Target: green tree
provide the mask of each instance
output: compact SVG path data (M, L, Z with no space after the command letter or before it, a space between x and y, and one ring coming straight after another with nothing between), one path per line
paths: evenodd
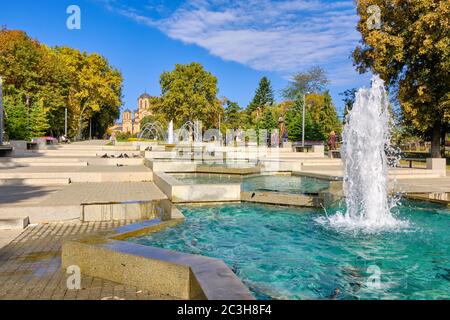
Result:
M78 140L82 138L83 129L87 127L94 114L106 106L113 109L117 112L122 103L121 99L122 85L123 80L119 71L111 66L105 58L96 53L90 54L66 47L60 47L55 49L65 64L70 74L70 84L68 100L68 105L71 110L72 118L72 127Z
M357 46L353 53L354 62L359 72L365 72L369 70L379 75L393 91L403 111L405 120L413 125L423 133L431 132L432 152L432 157L441 157L440 146L440 139L445 136L447 124L450 120L450 78L448 74L450 67L450 39L448 31L450 27L450 2L443 0L395 0L387 2L383 0L358 0L357 5L357 11L360 17L357 28L362 34L361 45ZM373 28L373 14L368 8L375 5L380 9L381 29Z
M259 110L262 114L266 106L272 106L274 103L274 94L270 80L264 76L260 81L257 89L256 89L254 97L251 102L247 108L247 112L250 114L257 110Z
M27 112L24 104L22 103L15 104L9 99L5 99L5 128L8 135L9 139L16 140L24 140L28 139L28 130L27 119L25 116Z
M263 116L259 124L259 128L261 129L265 129L270 133L274 129L278 127L278 122L275 118L274 114L271 108L266 108L264 112Z
M339 119L337 114L336 109L332 101L329 91L325 91L323 95L323 105L321 109L320 108L319 119L317 126L318 130L322 137L322 140L326 140L330 132L334 131L339 134L342 130L342 125Z
M39 106L33 106L30 108L29 117L29 122L28 139L30 139L36 137L40 137L44 135L49 127L49 125L46 113L43 107Z
M108 64L106 59L97 54L81 53L77 50L69 48L51 48L28 36L25 32L18 30L8 30L4 28L0 30L0 72L4 80L4 91L5 105L10 115L9 137L13 138L21 136L27 138L35 134L44 134L59 135L64 132L64 120L65 110L67 106L69 117L69 131L72 135L83 130L92 117L93 126L100 133L119 116L119 107L121 103L121 91L122 79L120 73ZM21 133L12 128L21 127L22 122L27 124L26 130Z
M227 99L226 102L226 107L224 111L224 123L228 129L236 129L242 126L241 118L241 109L237 102L233 102L233 101Z
M299 101L294 104L294 106L287 110L285 120L286 128L288 132L288 136L290 141L301 141L302 137L303 115L302 111L303 105L303 101ZM322 136L317 127L314 123L310 113L305 113L305 140L321 140Z
M344 125L345 124L347 115L349 111L351 111L355 102L356 95L357 89L355 88L351 88L353 89L348 89L341 93L338 94L344 97L343 98L342 101L344 102L343 121Z
M64 105L64 96L66 92L65 71L62 65L57 57L51 49L35 40L30 38L24 31L15 30L0 29L0 73L4 79L4 91L5 101L7 101L12 122L25 122L27 123L27 130L32 130L29 126L30 118L29 106L34 106L39 105L40 110L46 116L40 116L36 118L45 121L41 124L36 124L36 126L49 128L49 114L54 112L59 107ZM30 133L29 131L19 134L15 131L9 133L10 138L14 139L20 137L24 138L29 137ZM52 127L56 129L56 122L51 121ZM12 110L12 108L17 106L18 110ZM17 117L25 118L23 121ZM27 102L27 107L25 108L25 102ZM55 118L51 116L51 120Z
M194 62L190 64L177 64L173 71L162 73L160 77L160 84L162 93L161 98L161 103L158 108L159 112L163 113L168 120L173 120L176 126L180 126L187 121L193 121L198 120L202 121L204 127L211 127L217 124L219 116L223 111L223 107L217 96L218 91L217 82L217 78L209 72L207 72L201 64Z
M320 67L315 66L305 72L299 72L295 74L287 87L283 91L283 95L286 99L295 100L303 98L303 95L308 93L319 93L323 91L329 82L325 70Z

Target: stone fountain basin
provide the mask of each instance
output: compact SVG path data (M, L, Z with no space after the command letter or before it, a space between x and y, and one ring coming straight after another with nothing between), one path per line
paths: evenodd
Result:
M62 246L62 267L64 271L71 266L78 266L83 274L137 287L142 290L146 290L158 296L166 296L176 299L240 300L251 300L255 299L248 289L222 260L196 255L189 254L148 246L139 245L124 241L124 239L152 232L156 232L184 221L184 215L167 201L162 205L163 211L159 218L118 228L115 232L65 241Z

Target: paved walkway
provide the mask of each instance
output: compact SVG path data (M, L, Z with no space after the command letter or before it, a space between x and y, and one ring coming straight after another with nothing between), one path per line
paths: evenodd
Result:
M70 173L74 172L87 173L101 173L124 172L140 172L144 173L151 172L149 168L143 165L119 166L121 167L113 166L106 166L92 165L83 167L71 166L60 167L56 166L30 167L1 168L0 169L0 179L4 175L12 173L28 173L32 174L49 173Z
M7 245L8 244L19 235L23 232L23 230L15 229L13 230L0 230L0 249Z
M88 300L111 299L173 299L167 296L156 296L146 291L142 291L135 287L120 284L98 278L81 275L81 290L68 290L66 284L68 275L61 270L61 242L66 239L97 232L107 232L123 225L134 221L123 221L121 222L72 223L56 224L47 224L29 227L14 240L0 250L0 299L27 299Z
M432 178L428 179L426 178L412 179L398 180L396 183L396 189L403 192L414 193L437 193L450 192L450 176L439 178Z
M152 182L104 182L102 183L74 183L44 199L39 205L47 206L72 205L95 203L113 203L140 201L149 201L167 199L167 196Z
M16 206L33 205L37 204L41 202L52 194L64 188L66 186L36 186L14 185L8 186L0 186L0 215L1 213L1 206Z

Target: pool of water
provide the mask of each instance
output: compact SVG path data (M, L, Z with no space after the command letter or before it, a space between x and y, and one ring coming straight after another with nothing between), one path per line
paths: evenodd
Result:
M281 175L260 175L243 177L239 175L211 174L206 174L195 173L191 174L174 174L173 176L178 180L185 184L214 184L218 183L233 184L237 183L242 184L242 191L266 191L288 193L296 194L303 193L317 193L328 188L329 186L329 181L308 177Z
M180 208L186 217L185 223L156 233L128 239L136 243L223 259L258 299L450 299L450 210L443 206L418 202L406 202L398 208L398 219L409 219L409 228L402 230L367 234L360 232L344 232L318 222L321 211L312 209L295 209L249 204L238 204L195 206L187 206Z

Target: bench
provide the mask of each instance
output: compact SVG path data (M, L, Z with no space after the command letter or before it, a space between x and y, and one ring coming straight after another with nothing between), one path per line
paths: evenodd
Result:
M303 146L293 146L294 151L297 152L309 152L313 149L313 145L305 145Z
M6 157L10 156L13 151L13 148L10 146L4 145L0 145L0 157Z
M27 150L35 150L39 149L39 146L37 142L27 142Z
M401 158L401 160L408 161L409 163L409 168L413 168L412 163L415 162L422 162L426 163L426 159L420 158Z

